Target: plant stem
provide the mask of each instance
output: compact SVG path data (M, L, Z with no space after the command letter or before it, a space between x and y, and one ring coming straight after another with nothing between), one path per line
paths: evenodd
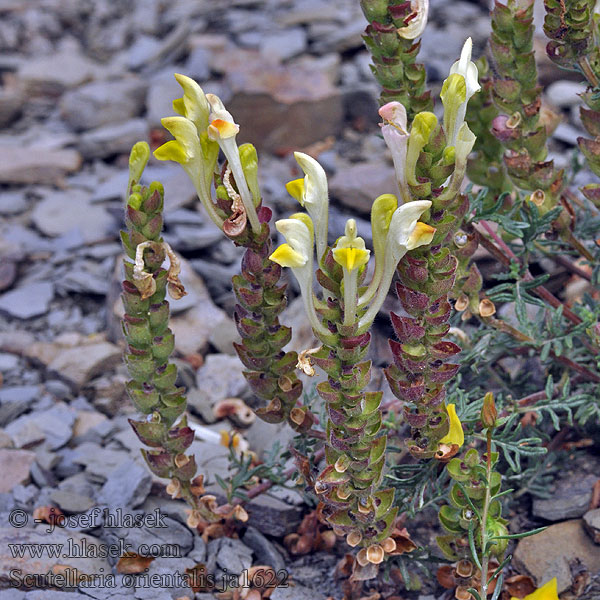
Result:
M488 427L486 437L487 444L486 451L486 491L481 522L481 538L482 558L481 563L482 567L481 578L481 600L487 600L488 579L489 553L486 548L487 544L487 518L491 497L491 478L492 468L491 455L492 429Z

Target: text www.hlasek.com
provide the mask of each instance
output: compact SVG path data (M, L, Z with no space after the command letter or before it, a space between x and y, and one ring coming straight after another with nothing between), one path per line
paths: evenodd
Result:
M114 544L89 544L85 538L78 541L69 538L66 544L60 543L34 543L8 544L12 558L119 558L130 552L134 552L140 556L180 558L182 556L180 548L177 544L142 544L135 548L129 543L122 540Z

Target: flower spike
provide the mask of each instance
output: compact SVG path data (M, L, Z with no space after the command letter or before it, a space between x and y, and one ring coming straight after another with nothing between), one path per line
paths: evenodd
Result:
M322 259L327 247L328 217L328 188L327 179L324 169L315 159L308 155L300 152L295 152L294 157L306 175L303 179L297 179L289 182L286 186L288 193L298 201L307 211L315 224L315 237L318 262Z

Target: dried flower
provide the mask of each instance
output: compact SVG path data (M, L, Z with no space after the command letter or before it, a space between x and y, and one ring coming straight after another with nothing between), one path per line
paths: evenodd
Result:
M523 600L559 600L557 590L557 578L555 577L541 587L537 589L532 593L526 596ZM518 598L512 597L511 600L519 600Z

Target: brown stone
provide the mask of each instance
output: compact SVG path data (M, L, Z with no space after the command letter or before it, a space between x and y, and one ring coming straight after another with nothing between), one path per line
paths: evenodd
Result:
M0 493L10 492L13 487L20 484L24 484L29 480L30 472L30 467L35 459L35 453L27 450L15 450L2 448L0 451L0 472L2 476L0 479Z
M577 560L593 575L600 572L600 553L598 549L584 531L583 520L577 519L562 522L551 526L543 532L524 538L519 542L514 554L515 567L524 569L534 577L538 587L556 576L558 583L558 594L572 586L570 563Z
M119 347L104 340L103 336L85 337L75 333L68 333L60 336L53 342L38 342L31 345L26 352L29 357L37 360L46 365L49 371L54 372L67 381L75 388L79 388L101 373L116 366L122 358L122 353Z
M330 195L346 206L363 213L370 213L373 201L380 195L386 193L399 194L393 169L384 162L366 162L351 165L338 169L333 177L329 182Z
M226 82L233 93L232 99L226 105L241 128L238 140L255 144L259 150L297 149L336 134L340 131L343 119L342 97L331 81L327 69L317 70L301 64L277 64L267 60L256 51L239 51L224 53L222 66L226 76Z

